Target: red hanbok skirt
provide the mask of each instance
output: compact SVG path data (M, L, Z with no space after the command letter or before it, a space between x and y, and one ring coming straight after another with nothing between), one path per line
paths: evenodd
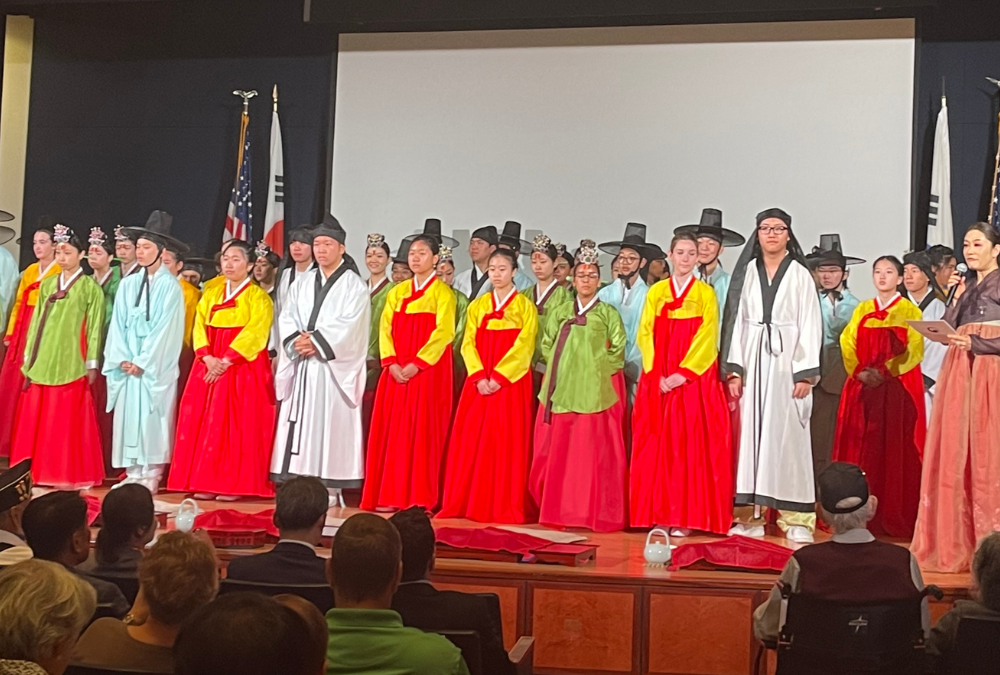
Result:
M660 393L660 378L678 372L702 319L671 319L665 309L654 325L654 363L651 371L641 376L635 401L632 458L630 474L630 522L633 527L649 527L659 525L725 534L731 526L734 491L734 474L730 414L724 389L714 364L700 376L684 373L689 379L685 384L665 394Z
M442 460L450 424L452 408L453 366L452 350L450 344L437 362L421 371L406 384L398 384L387 367L382 370L376 394L367 446L366 475L361 504L361 509L372 510L381 507L403 509L416 505L431 509L438 504ZM417 353L427 342L436 325L435 314L397 312L393 319L392 332L398 363L404 366L415 360Z
M195 361L179 407L174 456L167 487L172 491L207 493L221 495L269 497L274 495L273 484L268 480L276 419L276 407L273 378L266 349L252 361L236 361L216 382L209 384L204 380L207 369L201 358ZM209 351L214 355L222 356L243 327L219 328L208 326Z
M871 328L861 324L857 336L858 373L867 367L878 369L886 380L875 388L865 387L856 377L849 377L842 392L834 444L833 460L857 464L866 474L870 492L880 500L875 517L868 525L873 534L910 539L913 535L920 498L922 456L926 431L924 390L921 370L919 366L897 377L890 376L883 364L906 350L906 328L886 327Z
M484 367L478 377L471 377L466 380L456 414L448 450L442 507L437 516L443 518L467 518L478 522L501 523L517 523L534 522L537 510L527 490L528 473L531 462L532 418L532 379L529 373L512 383L503 385L494 395L482 396L477 389L477 380L492 377L494 367L510 351L521 329L489 330L481 327L477 334L477 348Z
M114 468L111 463L112 457L113 425L113 412L106 412L107 396L107 388L106 379L103 374L99 373L90 387L100 432L105 476L116 476L122 473L121 469Z
M550 423L544 423L544 408L537 412L534 429L534 451L529 482L531 495L539 505L539 522L557 528L580 527L599 532L621 531L627 524L628 465L622 428L627 394L623 376L620 372L611 379L619 399L610 409L597 413L552 413Z
M23 390L24 377L21 371L24 356L26 337L35 306L27 304L27 295L39 285L34 284L22 295L19 313L0 370L0 458L10 455L12 439L18 402Z
M31 384L19 400L11 453L11 466L29 457L32 461L32 477L36 484L69 489L82 489L102 484L105 475L100 432L93 398L86 376L67 384L55 386Z

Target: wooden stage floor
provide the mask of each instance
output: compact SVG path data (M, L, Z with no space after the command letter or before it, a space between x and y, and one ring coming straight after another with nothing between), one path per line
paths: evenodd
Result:
M535 636L534 672L546 674L741 675L753 673L758 644L752 634L752 612L766 597L778 574L706 570L684 570L673 572L644 566L645 532L601 534L579 531L599 546L595 562L579 567L447 559L438 560L433 580L438 587L475 592L494 592L501 598L505 642L509 648L522 634ZM938 585L946 592L943 601L931 603L934 620L950 609L955 600L968 596L969 575L925 574L925 583ZM237 502L198 502L202 509L229 508L251 513L273 507L272 500L244 500ZM481 527L486 525L462 520L435 519L436 526ZM163 493L156 500L178 504L184 495ZM329 516L345 518L359 510L332 508ZM221 551L223 559L258 551ZM782 537L768 536L768 541L797 548ZM692 537L675 543L706 541L710 537ZM92 493L103 497L104 489Z

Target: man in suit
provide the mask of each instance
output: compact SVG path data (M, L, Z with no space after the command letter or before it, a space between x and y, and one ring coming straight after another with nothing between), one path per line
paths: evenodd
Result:
M320 542L329 504L327 489L319 479L309 476L298 476L290 479L281 485L277 493L274 520L280 534L280 540L270 552L232 560L228 565L227 578L238 581L262 583L298 585L323 585L327 584L324 561L316 553L315 548Z
M435 534L427 513L421 507L411 507L392 516L389 520L396 528L401 537L403 567L402 580L393 598L392 608L401 615L404 625L427 631L444 630L475 630L481 638L483 667L486 675L514 675L515 669L504 648L498 602L491 604L487 598L479 595L436 589L429 580L435 561Z

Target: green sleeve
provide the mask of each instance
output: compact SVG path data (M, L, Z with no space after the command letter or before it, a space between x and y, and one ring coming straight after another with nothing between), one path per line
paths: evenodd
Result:
M467 310L470 302L467 296L460 291L453 289L456 299L456 326L455 337L453 341L453 352L456 356L460 355L461 344L465 334Z
M27 374L28 367L30 362L33 349L37 337L40 320L43 310L48 299L55 290L55 286L60 274L56 274L44 280L40 285L38 298L25 339L23 361L21 369L23 374Z
M608 326L608 356L612 372L616 372L622 369L624 365L624 356L627 338L623 322L619 313L607 304L603 306L610 311L606 311Z
M85 361L93 368L98 368L100 364L105 322L105 314L106 310L104 293L98 284L87 277L88 281L87 288L87 304L85 312L85 323L87 350Z

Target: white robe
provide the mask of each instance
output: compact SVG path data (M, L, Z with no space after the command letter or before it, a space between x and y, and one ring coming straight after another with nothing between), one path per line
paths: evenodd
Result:
M813 511L815 502L810 427L812 393L803 399L793 399L795 382L819 376L823 326L820 306L812 276L805 267L790 258L783 275L780 267L769 286L776 289L772 303L767 302L755 258L748 265L727 359L727 371L743 375L743 394L739 404L741 414L736 497L736 504L752 504L792 511ZM770 303L770 325L765 324Z
M325 286L327 281L317 267L299 276L291 285L278 322L281 341L275 384L277 398L281 402L271 466L271 479L280 483L295 475L317 476L329 488L361 487L365 469L362 432L361 409L366 380L366 363L370 317L370 300L366 283L355 273L342 267L343 271L324 297L317 294L317 279ZM305 360L294 351L292 344L301 331L310 331L318 354Z
M920 369L924 379L925 405L927 418L929 422L935 387L948 346L928 339L924 337L924 354ZM929 290L924 299L925 302L932 298L922 312L923 320L942 320L946 310L944 303ZM919 308L920 304L907 293L908 298Z
M453 288L460 291L468 297L470 301L487 294L492 291L492 285L488 278L484 280L477 294L473 295L472 290L472 275L474 268L478 276L487 276L486 271L479 275L479 271L476 267L464 271L455 275L453 283Z

